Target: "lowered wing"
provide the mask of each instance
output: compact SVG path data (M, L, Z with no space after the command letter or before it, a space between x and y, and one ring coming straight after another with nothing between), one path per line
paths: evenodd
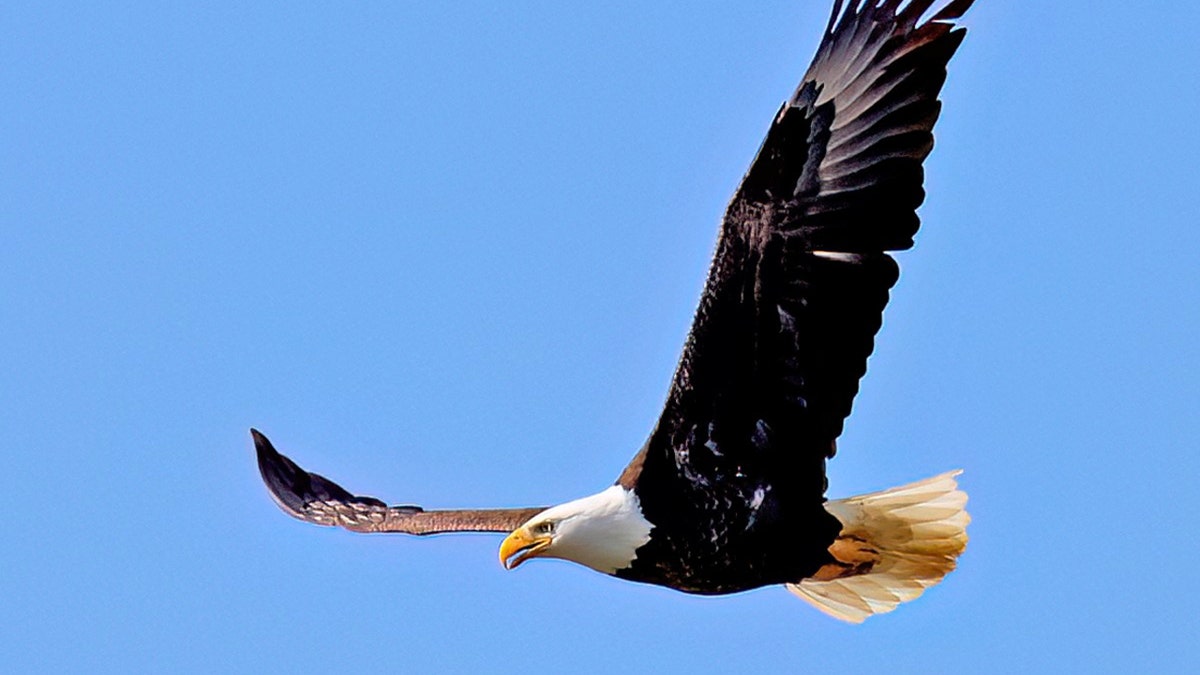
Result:
M337 526L359 533L403 533L419 535L459 532L511 532L545 508L454 510L427 511L413 505L391 506L375 498L354 495L335 483L317 474L309 473L277 451L264 435L252 429L260 472L272 498L284 512L300 520L318 525Z

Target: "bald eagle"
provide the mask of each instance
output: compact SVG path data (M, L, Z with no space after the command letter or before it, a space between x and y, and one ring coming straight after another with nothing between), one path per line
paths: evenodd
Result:
M252 429L262 476L274 500L287 513L304 521L362 532L394 532L420 535L451 532L507 532L499 554L509 570L534 557L564 558L616 577L699 594L725 594L779 584L832 616L856 623L918 596L952 570L966 545L966 498L951 472L906 486L847 499L827 500L825 467L849 413L899 268L888 252L911 248L919 223L915 210L924 199L922 162L931 151L947 64L966 34L954 25L974 0L836 0L816 56L797 89L781 106L721 222L714 260L662 414L648 439L614 484L596 494L548 508L429 511L355 495L320 475L309 473L275 450L265 436Z

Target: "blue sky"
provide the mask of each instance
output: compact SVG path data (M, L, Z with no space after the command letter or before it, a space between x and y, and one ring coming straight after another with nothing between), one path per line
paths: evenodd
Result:
M961 569L918 601L857 628L830 620L778 588L713 600L620 582L565 563L537 562L506 573L495 558L499 537L366 537L303 525L278 513L259 484L247 429L256 425L299 462L361 493L433 507L550 504L593 492L612 481L655 422L703 280L721 212L778 104L804 72L828 13L827 2L699 3L472 3L211 3L189 9L158 3L10 3L0 10L0 87L0 415L5 487L0 492L0 671L278 672L321 667L369 672L858 671L1182 670L1200 661L1194 627L1200 368L1200 171L1197 6L1184 3L979 1L965 22L973 30L951 68L916 249L900 256L903 273L829 478L835 497L878 489L962 466L975 520Z

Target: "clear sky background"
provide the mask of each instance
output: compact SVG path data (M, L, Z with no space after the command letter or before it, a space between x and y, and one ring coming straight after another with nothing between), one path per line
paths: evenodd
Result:
M5 3L0 17L0 391L0 672L165 672L547 672L1184 670L1196 667L1200 365L1200 88L1200 5L1176 2L979 0L946 88L917 248L900 256L903 272L829 478L834 497L875 490L961 467L975 523L961 569L918 601L856 628L827 618L778 587L713 600L618 581L563 562L535 562L506 573L496 559L499 536L368 537L297 523L276 510L259 482L247 428L257 426L300 463L364 494L431 507L545 505L592 493L612 482L654 425L705 275L720 215L780 101L792 91L818 43L829 0L732 3L203 3Z

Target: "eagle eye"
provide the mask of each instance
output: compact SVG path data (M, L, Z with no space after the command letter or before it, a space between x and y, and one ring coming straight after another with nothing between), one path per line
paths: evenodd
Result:
M554 528L553 524L549 521L543 521L534 526L534 530L536 534L543 535L548 535L552 533Z

